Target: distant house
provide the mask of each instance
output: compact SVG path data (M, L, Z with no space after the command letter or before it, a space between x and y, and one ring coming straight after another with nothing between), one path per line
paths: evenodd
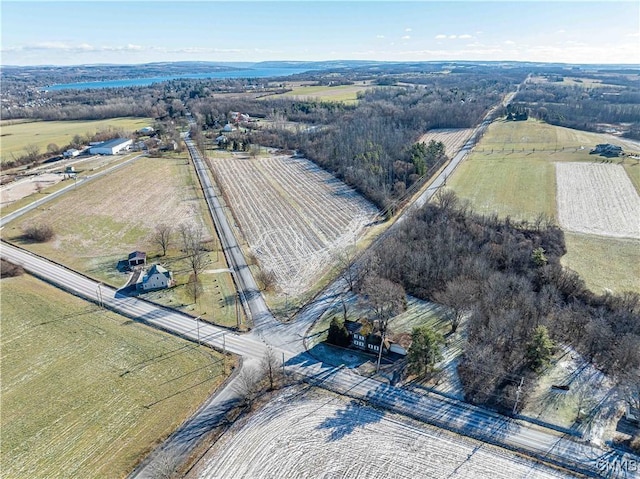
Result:
M228 123L223 127L222 131L225 132L231 132L235 131L235 128L230 124L232 123Z
M63 157L66 158L70 158L78 156L80 153L80 151L76 149L68 149L63 153Z
M131 139L119 138L114 139L94 145L89 150L90 154L114 155L119 153L128 149L133 142Z
M606 157L618 157L622 152L622 147L616 145L608 144L598 144L595 148L590 151L590 154L599 154Z
M130 268L133 268L137 266L145 265L146 263L146 253L144 252L138 251L134 251L128 255L128 264Z
M147 135L153 133L155 131L153 127L147 126L142 128L141 128L138 132L143 135Z
M136 289L142 292L155 290L169 288L175 285L172 273L160 265L154 265L145 273L140 275L136 283Z

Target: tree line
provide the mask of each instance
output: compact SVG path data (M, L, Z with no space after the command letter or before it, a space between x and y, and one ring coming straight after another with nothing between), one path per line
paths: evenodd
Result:
M640 295L633 293L597 295L587 289L578 275L562 267L559 260L566 251L563 232L542 217L531 224L475 214L451 192L446 191L435 204L428 204L405 221L375 249L374 271L377 275L404 286L407 292L422 299L439 302L450 307L452 331L466 318L467 339L459 370L467 399L475 403L489 404L511 411L519 398L521 404L535 383L535 378L548 362L556 344L568 344L603 371L640 392Z

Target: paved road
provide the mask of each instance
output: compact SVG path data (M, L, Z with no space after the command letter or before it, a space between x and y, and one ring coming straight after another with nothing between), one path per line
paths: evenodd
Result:
M241 302L251 322L255 325L274 320L246 262L242 251L234 235L211 181L209 170L192 140L187 137L184 140L192 159L202 187L208 207L220 239L223 251L240 295Z
M489 442L521 450L553 462L560 462L576 469L595 474L603 458L609 460L608 451L572 441L550 430L519 422L461 402L404 390L362 377L351 371L319 362L304 351L303 337L308 327L340 294L347 287L339 280L334 283L301 312L297 321L290 325L284 325L275 321L266 307L218 202L203 161L191 142L187 139L189 148L201 178L206 198L224 242L225 253L240 288L246 292L246 301L257 327L249 334L241 336L218 327L197 322L194 318L138 299L119 295L115 290L47 260L5 243L0 244L0 256L24 267L28 271L66 290L125 315L193 340L240 355L245 364L256 365L263 356L269 342L278 357L284 355L287 371L322 387L355 397L422 420L435 425ZM224 420L224 412L239 398L232 381L230 386L220 391L141 465L131 476L141 478L157 476L157 467L167 455L180 459L186 457L205 431ZM465 154L456 156L459 163L473 146L467 142ZM637 471L635 476L631 473L627 477L639 477ZM476 136L483 130L481 124Z
M137 155L137 156L92 175L76 179L73 183L59 190L29 204L5 216L0 219L0 228L9 222L33 210L75 188L87 182L94 180L112 172L146 155Z

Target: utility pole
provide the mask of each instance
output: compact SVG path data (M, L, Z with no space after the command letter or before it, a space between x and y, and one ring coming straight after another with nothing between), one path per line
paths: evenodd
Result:
M201 345L200 337L199 326L199 320L201 317L202 316L198 316L196 319L197 338L198 345Z
M285 373L285 355L283 351L282 354L282 369L283 381L284 383Z
M523 380L524 382L524 377L522 377L519 385L516 391L516 400L513 409L512 414L515 415L516 413L517 408L522 390Z
M101 287L101 283L98 283L97 286L97 296L99 307L103 308L104 306L102 292Z

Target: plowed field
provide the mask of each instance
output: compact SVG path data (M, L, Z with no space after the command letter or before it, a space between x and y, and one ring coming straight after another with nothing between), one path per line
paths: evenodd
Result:
M376 215L377 209L352 189L308 160L286 156L275 156L259 159L234 156L233 158L211 159L217 179L246 239L264 270L272 272L281 291L292 296L300 294L331 264L332 253L351 244Z
M556 163L558 214L561 225L569 231L615 237L640 239L640 197L634 187L622 166L617 164L583 163Z
M199 474L190 477L204 479L240 477L245 478L411 478L506 479L518 478L543 479L571 477L523 458L513 453L415 422L401 416L393 415L362 405L356 401L321 393L310 392L300 396L290 393L283 394L256 413L243 424L236 424L212 449Z

